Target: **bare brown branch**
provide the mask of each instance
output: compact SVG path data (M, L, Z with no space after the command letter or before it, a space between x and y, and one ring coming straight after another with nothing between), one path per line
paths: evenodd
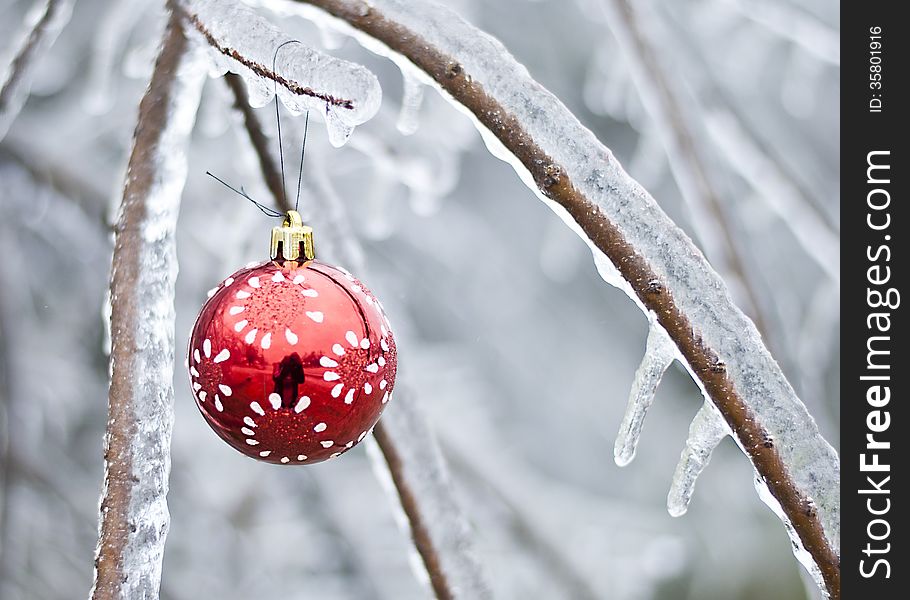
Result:
M638 250L626 240L621 230L592 199L587 198L555 162L526 131L522 123L486 90L476 74L468 73L456 59L443 53L418 32L390 19L374 7L364 11L358 4L339 0L297 0L322 9L401 54L429 76L494 134L527 170L543 194L565 208L586 235L612 262L646 309L652 311L673 340L703 387L722 414L785 514L805 547L821 570L830 596L836 599L840 596L839 555L829 544L822 524L810 498L796 484L771 437L758 420L731 378L717 351L705 343L698 332L700 328L675 302L672 293Z

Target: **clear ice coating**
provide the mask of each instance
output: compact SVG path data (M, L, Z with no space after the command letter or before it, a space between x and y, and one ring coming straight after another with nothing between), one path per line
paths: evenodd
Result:
M141 167L154 175L146 188L134 187L131 193L143 195L144 216L139 224L142 245L133 284L141 292L135 294L133 311L143 317L130 324L118 323L118 329L132 326L136 349L127 366L111 364L112 370L127 369L129 397L123 399L129 411L128 423L121 425L131 432L129 454L129 478L133 483L129 494L128 521L130 528L121 551L122 572L130 575L122 586L123 598L158 598L164 548L170 520L166 498L171 461L170 454L174 416L175 286L178 268L176 252L176 229L181 197L187 174L186 146L193 128L205 78L205 56L191 47L180 60L165 98L166 114L154 145L145 155ZM108 475L112 465L106 462L102 506L108 493ZM101 552L103 538L99 538L96 556Z
M518 121L543 152L559 164L578 190L612 221L650 267L707 347L712 348L726 365L726 373L755 418L772 437L795 485L815 503L830 546L838 549L840 523L838 454L820 434L817 426L764 345L755 326L733 302L729 290L688 237L668 217L648 192L626 173L611 153L559 100L531 78L526 68L517 62L499 41L470 25L450 9L432 1L374 0L369 8L419 34L429 44L459 63L465 72ZM564 208L543 196L523 164L503 148L490 131L469 114L494 155L510 163L525 184L591 246L596 260L603 257ZM356 37L365 47L400 64L407 61L382 44L308 5L285 6L276 10L293 11L325 25L336 26ZM644 307L626 282L619 285L643 311ZM358 0L343 3L351 10L367 6ZM464 113L468 111L443 91L442 95ZM808 558L798 555L809 570L815 568Z
M825 582L820 569L813 560L811 555L804 547L790 521L760 475L756 473L753 483L760 498L778 517L783 523L790 539L794 555L806 568L808 572L823 593L827 597Z
M471 532L458 504L438 443L432 434L421 409L410 394L398 392L380 421L389 437L395 440L395 448L399 454L403 483L417 500L421 521L431 539L442 569L457 597L485 600L492 597L478 558L472 550ZM373 437L369 436L365 441L374 472L389 496L397 523L411 538L410 523L401 508L399 493L396 489L383 454ZM429 585L429 577L422 559L415 552L410 563L417 580Z
M696 415L690 425L688 438L673 477L667 499L667 508L670 516L679 517L686 513L693 494L697 478L708 464L713 451L722 440L730 433L727 424L714 406L710 402L706 401Z
M356 126L365 122L375 115L379 108L382 94L377 78L365 67L322 53L297 42L284 44L292 40L287 35L250 9L236 2L219 0L186 0L182 3L198 22L197 30L202 26L220 48L212 47L211 42L198 35L200 42L210 47L212 59L211 76L219 76L229 71L242 75L247 85L250 103L254 107L265 106L276 95L294 115L309 110L322 117L326 125L330 142L336 147L344 145ZM277 73L301 91L297 93L256 73L253 68L271 71L273 63ZM226 55L232 51L237 52L247 64Z
M419 112L422 104L424 93L424 86L422 82L408 73L408 71L403 71L403 92L399 117L397 123L397 128L402 135L412 135L417 131L419 124Z
M626 466L633 460L646 414L653 401L655 393L664 373L676 357L676 347L663 328L652 322L648 335L645 354L635 374L625 414L615 441L614 452L614 460L618 466Z

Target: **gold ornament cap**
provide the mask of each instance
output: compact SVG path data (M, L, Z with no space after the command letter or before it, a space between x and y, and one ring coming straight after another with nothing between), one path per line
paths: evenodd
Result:
M304 225L298 211L287 211L282 226L272 228L270 255L272 259L282 258L286 260L299 260L302 254L305 260L311 260L315 259L313 229L309 226Z

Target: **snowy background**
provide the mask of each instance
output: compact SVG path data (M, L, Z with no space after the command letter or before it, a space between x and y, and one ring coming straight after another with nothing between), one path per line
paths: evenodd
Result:
M666 513L666 490L702 396L684 371L674 365L661 384L633 464L620 470L613 462L613 443L648 331L647 322L622 293L603 284L583 243L521 184L510 167L491 156L471 123L429 87L417 106L397 67L337 33L259 9L290 35L328 53L366 66L378 76L384 93L379 113L336 150L317 119L311 125L301 205L305 217L314 220L320 256L331 261L338 244L323 235L307 198L334 196L342 203L365 250L369 273L364 278L386 305L400 342L400 378L423 408L438 436L497 598L805 598L807 586L782 525L754 493L750 464L727 439L702 477L688 514L675 520ZM119 195L139 99L147 83L163 23L161 2L80 0L56 43L36 66L31 96L0 145L0 599L82 597L91 585L107 396L103 306L111 250L110 215ZM838 239L838 9L823 0L643 0L635 2L682 97L700 148L723 191L723 211L756 297L767 343L830 443L838 444L838 285L818 239L804 236L781 215L806 215L825 239ZM430 592L412 575L410 549L362 448L315 468L282 468L256 463L232 451L211 433L195 409L182 369L178 369L170 503L172 520L164 566L162 598L426 598ZM607 21L604 0L459 0L447 4L499 39L607 145L677 223L699 242L707 227L679 192L662 144ZM207 169L245 187L255 199L271 200L225 81L209 79L192 143L178 238L177 345L182 349L206 291L242 264L265 256L272 222L204 175ZM0 0L0 64L5 69L33 12L32 1ZM302 131L302 119L286 118L289 158ZM258 112L273 130L273 105Z

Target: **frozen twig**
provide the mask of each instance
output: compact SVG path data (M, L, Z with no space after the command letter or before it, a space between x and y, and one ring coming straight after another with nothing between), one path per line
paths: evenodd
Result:
M53 43L61 30L69 20L72 10L73 0L46 0L44 11L34 25L11 62L0 87L0 140L4 137L9 127L15 119L27 98L31 80L30 71L41 56Z
M292 39L248 8L234 1L214 0L179 0L180 10L193 30L199 34L212 49L216 66L223 71L233 71L242 76L250 88L250 101L255 106L265 105L275 93L292 112L311 110L324 117L332 144L339 147L349 138L354 128L374 116L380 105L381 91L376 77L364 67L321 53Z
M614 280L644 311L650 312L671 338L694 379L721 414L795 531L794 542L804 547L822 574L829 596L839 598L839 467L836 452L820 435L813 420L764 346L755 327L734 304L725 285L682 231L674 225L649 194L625 173L612 155L557 99L530 78L526 70L515 62L502 45L436 3L406 3L400 0L375 0L368 5L358 0L299 0L300 12L314 19L327 19L360 37L368 48L417 67L473 118L492 152L513 164L520 177L588 242L597 257L603 253L616 269Z
M148 89L141 102L115 236L110 289L112 346L107 432L105 436L105 472L92 599L158 598L165 538L170 524L166 500L170 467L170 443L173 420L174 310L174 288L177 271L175 233L181 195L186 175L185 148L193 125L205 75L198 52L191 48L179 19L172 12Z
M441 453L428 424L414 401L399 383L394 403L374 428L372 439L368 438L367 444L375 443L378 451L370 452L375 468L380 470L380 478L389 481L406 517L413 544L418 552L435 595L439 598L489 598L489 589L472 551L467 523L455 501ZM260 141L266 139L257 117L249 109L240 107L247 100L244 88L232 81L231 88L235 95L236 104L244 114L244 121L260 163L266 181L282 180L273 156L266 145ZM363 253L354 239L339 240L338 249L342 259L357 273L365 273ZM320 208L333 221L347 222L343 209L329 198L323 198ZM275 190L269 184L277 204L284 212L292 209L280 186Z

